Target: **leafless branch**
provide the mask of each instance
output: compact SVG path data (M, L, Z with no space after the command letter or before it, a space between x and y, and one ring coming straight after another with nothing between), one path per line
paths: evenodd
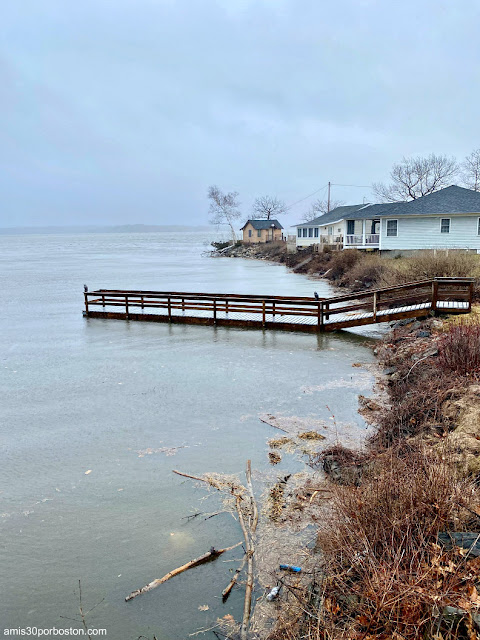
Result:
M252 210L256 218L261 218L272 219L279 215L285 214L287 210L285 203L277 198L269 196L263 196L256 199L253 204Z
M428 156L424 157L403 158L400 162L394 164L390 173L391 184L374 183L371 188L380 202L397 202L414 200L450 185L458 175L459 166L455 158L442 155L436 155L432 153Z
M238 192L223 193L217 186L213 185L208 188L208 197L210 201L209 215L210 213L209 221L211 224L218 225L225 224L229 225L231 231L233 244L236 242L236 235L234 226L234 221L240 217L241 213L239 209L240 204L238 200Z

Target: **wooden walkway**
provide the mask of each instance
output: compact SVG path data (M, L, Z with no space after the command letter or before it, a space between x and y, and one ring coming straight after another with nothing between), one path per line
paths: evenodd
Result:
M465 278L437 278L419 282L347 295L321 299L307 297L246 295L134 290L110 290L102 289L85 293L85 316L91 318L117 319L192 324L244 327L316 332L337 330L357 326L415 317L427 316L430 312L458 314L470 312L473 294L473 280Z

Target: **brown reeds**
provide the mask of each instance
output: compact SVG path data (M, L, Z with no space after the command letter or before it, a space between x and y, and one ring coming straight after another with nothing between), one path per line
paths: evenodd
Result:
M469 633L480 604L475 585L479 575L480 559L469 559L467 552L456 549L447 551L437 542L438 533L445 530L461 530L467 526L471 517L467 508L475 509L472 485L460 476L447 450L433 451L420 446L403 446L400 452L393 448L380 456L364 475L361 485L357 487L334 486L329 513L319 530L318 543L322 550L324 575L322 604L311 607L306 598L297 610L297 617L291 615L274 631L276 640L303 638L314 640L333 638L369 639L374 638L402 638L406 640L421 638L475 638ZM455 622L446 612L455 611Z

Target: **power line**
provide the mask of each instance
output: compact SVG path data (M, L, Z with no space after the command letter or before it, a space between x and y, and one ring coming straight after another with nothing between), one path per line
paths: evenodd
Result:
M327 184L310 194L295 202L288 206L287 207L286 209L289 210L294 206L306 200L315 195L319 192L326 189L329 185Z
M327 184L312 193L289 205L286 208L287 212L289 210L298 204L312 197L321 191L325 191L329 185ZM371 188L371 185L357 185L347 184L331 183L331 186L351 187L364 188Z
M333 187L334 186L350 187L367 188L371 188L371 185L359 185L345 184L331 183Z

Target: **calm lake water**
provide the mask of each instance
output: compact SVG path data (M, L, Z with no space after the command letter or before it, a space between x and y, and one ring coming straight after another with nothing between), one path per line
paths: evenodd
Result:
M85 609L103 601L88 617L89 627L106 628L109 640L133 640L141 635L160 640L179 640L230 612L238 619L244 594L238 589L224 606L219 596L229 580L232 563L219 561L179 576L151 593L125 604L125 595L211 548L232 545L241 539L237 524L227 513L208 520L185 520L190 513L218 511L219 500L170 472L174 467L197 475L207 471L242 473L249 457L256 472L269 470L266 441L279 433L259 421L258 415L317 417L331 423L329 408L334 413L344 440L361 441L366 426L357 412L357 394L370 392L371 375L351 364L374 360L367 345L376 332L361 331L318 336L307 334L83 319L83 283L91 288L123 288L301 295L331 294L330 286L287 271L284 267L251 260L201 257L208 237L202 234L101 234L0 237L1 318L0 349L1 456L0 557L1 575L0 628L36 626L40 628L81 626L69 620L78 614L78 582L81 578ZM273 471L280 474L296 461L286 461ZM226 560L241 556L233 551ZM333 427L326 442L334 440Z

